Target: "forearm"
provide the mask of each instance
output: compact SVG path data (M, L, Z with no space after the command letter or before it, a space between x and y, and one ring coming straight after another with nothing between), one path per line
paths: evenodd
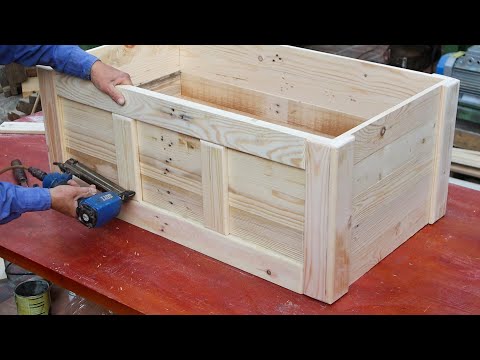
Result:
M51 197L49 189L39 188L41 187L33 188L27 188L18 186L5 182L0 182L0 224L6 223L19 217L26 212L47 210L51 208Z
M57 71L84 79L90 80L90 73L92 65L99 59L76 46L72 45L0 45L0 63L5 64L15 62L25 66L44 65L50 66Z

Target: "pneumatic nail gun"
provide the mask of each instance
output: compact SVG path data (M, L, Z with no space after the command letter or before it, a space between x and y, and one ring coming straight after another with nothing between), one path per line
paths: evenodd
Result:
M75 176L90 185L94 184L100 193L87 198L82 198L78 200L78 205L76 211L78 219L81 223L90 228L99 227L116 217L120 212L122 204L133 197L135 193L134 191L126 190L102 176L73 158L72 158L63 163L54 162L63 173L46 173L39 169L31 167L27 169L31 175L42 181L43 188L51 188L61 185L65 185Z

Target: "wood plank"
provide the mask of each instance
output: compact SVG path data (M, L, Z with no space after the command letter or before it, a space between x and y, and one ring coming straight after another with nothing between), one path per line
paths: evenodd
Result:
M350 257L350 285L354 282L407 240L428 223L428 204L431 170L415 178L403 183L396 196L387 198L362 216L358 214L353 216L352 241Z
M478 151L469 150L465 149L453 148L452 153L451 162L457 164L464 165L480 169L480 152Z
M200 141L196 138L181 134L162 128L139 122L137 125L140 163L142 174L152 177L152 178L178 186L197 194L202 195L202 171Z
M0 124L0 134L45 134L45 127L44 123L20 122L14 122L6 121Z
M302 131L312 132L318 135L326 134L332 136L337 136L363 122L363 118L338 112L288 98L276 96L270 94L244 88L219 81L215 81L182 72L181 77L181 95L189 98L209 103L226 110L234 110L249 114L261 120L292 127Z
M368 217L371 213L386 203L399 196L404 196L405 188L406 184L412 182L417 183L419 180L424 178L425 174L432 174L432 164L433 153L421 154L414 157L409 161L397 168L386 177L358 195L353 198L353 212L354 220L359 224L363 218Z
M477 151L480 151L480 132L462 128L456 127L455 131L454 142L454 146L460 148Z
M132 80L133 84L137 86L169 74L180 70L179 65L179 47L176 45L106 45L88 50L87 52L97 57L103 62L123 71L128 73Z
M25 69L27 77L37 77L37 70L35 66L30 66L32 67L26 67Z
M450 176L450 168L454 136L460 81L456 79L441 77L443 81L441 89L441 101L439 107L435 147L434 168L432 181L431 202L429 221L432 224L442 217L446 212L448 189L448 180Z
M249 242L269 248L299 261L302 260L304 196L304 171L291 167L229 149L228 153L230 214L231 233ZM193 221L203 224L202 184L200 143L198 139L140 122L138 126L139 143L144 201L155 205Z
M380 113L441 81L426 74L364 61L288 46L264 45L181 45L180 58L182 72L278 96L286 96L292 99L351 115L370 118Z
M228 153L229 183L229 192L231 233L247 241L271 248L298 260L302 259L305 182L303 170L277 163L229 149ZM202 177L200 143L198 139L147 124L138 122L138 132L144 201L150 203L194 221L203 223Z
M202 172L203 204L204 225L208 228L216 231L224 235L229 235L229 220L230 216L229 211L228 163L227 148L201 140Z
M55 166L52 162L62 162L66 161L64 131L62 101L57 97L56 80L56 73L49 67L37 66L38 78L39 79L40 93L42 97L42 107L44 116L45 132L46 140L49 151L48 154L49 158L50 170L55 172Z
M114 102L106 95L97 90L90 82L64 75L57 75L57 87L59 95L72 100L158 126L220 145L299 168L304 168L305 139L313 138L317 141L327 143L331 141L314 135L278 125L239 115L170 96L131 86L122 85L117 87L126 98L126 105L120 106Z
M213 104L209 102L188 97L183 95L179 98L183 99L218 109L224 110L228 112L244 116L262 121L265 120L258 116L253 116L249 113L241 111L218 105ZM309 129L308 133L322 139L332 139L335 137L330 135ZM305 133L306 130L305 127L299 126L293 124L289 124L288 127L290 129L297 130ZM280 123L276 123L269 120L268 122L282 126L285 126Z
M233 150L228 149L230 220L230 233L246 241L263 246L303 263L303 237L305 190L305 170L298 169Z
M6 79L8 82L12 95L17 95L17 89L19 85L27 79L26 71L24 66L18 63L5 64L4 68Z
M433 171L433 147L429 147L431 151L414 153L410 160L401 165L384 178L353 198L352 234L353 233L350 263L350 283L352 283L410 237L417 231L427 224L430 204L430 181Z
M305 233L304 255L305 259L304 272L304 294L331 304L347 292L349 283L349 250L351 234L352 178L354 136L342 142L338 142L335 147L327 147L307 141L306 197L305 212Z
M166 211L145 203L136 201L130 201L123 206L119 218L132 224L188 247L209 256L298 293L302 293L302 281L303 271L300 264L263 247L245 242L232 235L225 236L206 228L199 224L186 220Z
M189 220L197 223L203 225L203 198L201 194L187 190L183 187L179 186L175 186L175 181L161 181L146 175L142 175L142 182L144 202L154 205L159 208L163 209ZM142 168L144 172L150 173L143 168Z
M7 119L10 121L14 121L26 116L27 116L27 114L21 111L17 110L11 110L13 111L9 111L7 115Z
M425 120L424 124L404 135L359 163L354 168L354 179L361 179L366 183L354 185L355 195L353 202L353 235L350 268L350 283L352 283L406 240L427 223L430 193L430 181L433 171L433 139L436 119ZM368 181L360 174L368 172L371 167L373 176ZM376 174L382 175L380 179L372 185ZM378 166L377 161L385 165L385 170Z
M115 183L119 182L117 169L116 162L112 163L96 157L81 152L71 148L67 147L66 150L66 154L67 158L73 158L77 160L82 163L86 164L93 170L101 175L106 177ZM58 169L54 170L58 172Z
M355 138L353 137L343 139L336 142L331 163L335 172L331 172L330 201L331 207L328 215L329 219L330 234L327 257L327 292L326 294L327 302L332 303L341 297L348 291L349 281L349 274L350 250L352 233L351 229L352 217L353 154Z
M399 167L410 161L413 157L420 158L432 153L435 133L435 122L431 120L407 133L354 165L353 176L353 196L355 197L364 191L389 175Z
M161 93L172 96L177 96L177 97L181 96L181 75L180 71L176 72L151 81L140 86L141 88Z
M240 202L232 202L232 195L230 192L230 234L235 236L247 242L263 247L287 257L303 265L303 228L300 230L272 220L256 214L254 206L244 205Z
M110 112L104 111L62 98L64 123L64 130L65 146L79 152L116 165L117 163L117 153L115 143L115 136L112 115Z
M305 193L305 174L303 170L283 165L236 151L228 150L230 206L249 212L258 216L303 232Z
M16 105L16 110L26 114L31 114L34 104L32 104L26 99L19 99Z
M418 127L432 119L436 120L439 112L440 95L441 85L435 85L435 86L416 95L404 102L360 125L344 134L344 136L355 135L355 140L354 163L356 164L370 155L394 141L403 135Z
M203 223L202 176L202 167L200 143L198 139L144 123L138 122L137 124L140 164L140 170L142 175L143 197L145 201L165 209L189 219Z
M38 98L39 98L39 94L37 93L33 94L28 97L29 102L33 105L36 103Z
M39 78L37 77L29 77L27 80L22 83L22 94L23 98L24 98L31 95L32 93L37 92L38 92L40 88L39 83Z
M117 164L118 178L119 180L118 184L127 190L135 191L135 200L143 200L140 170L139 155L137 131L136 121L132 119L116 114L112 114L113 122L113 126L115 141Z
M305 211L304 252L304 293L309 296L317 298L326 301L327 275L327 248L329 232L328 219L328 214L330 209L329 196L331 157L332 148L327 146L319 145L312 142L308 141L306 151L306 188Z

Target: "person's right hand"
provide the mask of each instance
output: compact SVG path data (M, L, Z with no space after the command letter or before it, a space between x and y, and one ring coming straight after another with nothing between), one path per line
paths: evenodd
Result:
M72 217L77 217L76 210L78 204L77 200L80 198L84 198L89 197L96 194L97 192L95 185L91 185L88 187L80 187L75 181L71 180L67 183L70 185L61 185L50 189L51 199L51 208L59 212Z
M98 60L92 65L91 72L91 80L94 85L100 90L110 96L117 104L121 105L125 105L125 99L121 92L114 87L117 85L133 85L129 74L117 69Z

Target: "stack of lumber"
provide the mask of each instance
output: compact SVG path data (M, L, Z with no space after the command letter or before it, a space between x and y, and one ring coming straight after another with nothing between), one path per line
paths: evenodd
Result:
M19 99L15 110L10 111L7 116L8 120L13 121L25 116L32 114L33 112L40 111L41 107L39 93L39 86L36 68L32 67L26 68L17 64L11 64L4 67L5 80L2 85L4 94L7 97L14 95L22 95L23 98Z
M19 64L13 63L0 67L0 85L2 88L5 97L8 97L16 95L21 94L22 90L20 84L28 79L25 68Z
M451 171L461 174L478 178L480 179L480 152L478 151L458 148L453 148L452 157Z
M463 120L457 119L454 140L454 147L452 153L452 159L451 170L453 173L460 174L464 176L472 177L480 179L480 124Z
M480 151L480 125L472 122L457 120L455 132L454 142L454 146L463 149L469 150Z
M38 93L34 93L27 98L21 99L17 102L16 110L8 112L8 120L13 121L41 110L40 98Z

